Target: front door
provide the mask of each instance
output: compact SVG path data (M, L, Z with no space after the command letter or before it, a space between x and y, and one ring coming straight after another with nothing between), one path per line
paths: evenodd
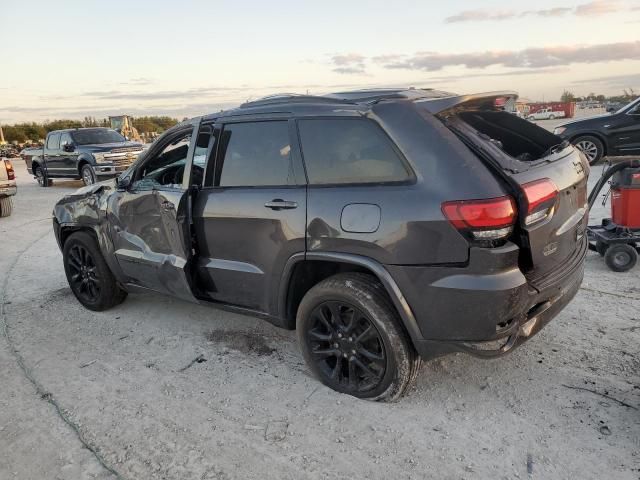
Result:
M197 241L198 257L196 263L197 275L202 294L210 300L272 314L277 310L276 292L286 262L293 254L305 252L306 192L306 180L299 153L295 146L294 125L286 120L228 123L216 127L213 134L217 144L209 157L204 185L194 204L193 218Z
M640 153L640 108L631 112L617 114L612 116L607 128L609 132L610 140L618 152L618 154L625 155L635 155Z
M109 223L116 257L128 283L188 300L193 301L189 269L192 252L189 217L190 203L188 184L185 180L189 175L195 142L192 142L192 134L197 125L191 125L169 136L155 145L139 166L134 169L129 187L124 191L118 191L110 197L108 207Z

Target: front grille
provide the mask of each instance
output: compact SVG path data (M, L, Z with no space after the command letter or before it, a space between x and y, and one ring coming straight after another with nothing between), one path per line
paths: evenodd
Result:
M105 155L105 159L113 163L116 172L120 173L128 168L137 158L142 151L139 147L124 147L122 148L114 149Z
M133 152L137 152L141 151L141 148L137 146L133 146L131 147L125 147L115 148L111 150L111 153L120 153Z

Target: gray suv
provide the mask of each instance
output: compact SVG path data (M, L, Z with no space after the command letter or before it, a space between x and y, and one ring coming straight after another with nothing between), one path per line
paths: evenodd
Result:
M375 401L399 399L416 377L421 361L459 350L484 358L504 355L540 330L572 299L581 284L586 247L588 162L580 151L556 136L503 110L502 106L517 96L513 91L461 96L439 91L410 89L345 92L324 96L273 96L227 111L185 121L165 133L126 171L115 180L86 187L56 203L53 222L69 284L80 303L97 312L122 303L128 292L151 291L261 317L280 327L297 330L302 352L311 370L325 384L338 391Z

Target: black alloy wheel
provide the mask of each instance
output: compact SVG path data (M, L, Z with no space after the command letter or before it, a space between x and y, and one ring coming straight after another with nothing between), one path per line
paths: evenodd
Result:
M382 284L374 276L364 273L346 272L331 276L314 285L304 296L297 310L296 321L297 334L303 356L312 373L323 383L335 391L368 400L389 402L398 400L415 382L421 363L420 359L402 325L402 320Z
M80 303L87 308L94 311L103 311L123 302L128 294L119 285L105 261L103 257L98 244L94 235L85 231L78 231L70 235L66 240L63 246L63 260L66 276L72 291Z
M96 263L90 252L82 245L76 244L69 249L67 261L70 275L69 279L70 285L76 295L81 299L82 303L94 303L99 299L101 287L101 279L97 270Z
M387 360L383 341L380 334L373 324L361 310L354 306L340 301L326 301L317 306L311 314L311 328L306 332L310 351L326 381L336 387L346 387L353 393L364 393L375 388L385 375Z

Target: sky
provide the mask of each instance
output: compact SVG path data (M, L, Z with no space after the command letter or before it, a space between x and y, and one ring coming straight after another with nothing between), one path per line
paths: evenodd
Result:
M565 88L581 96L589 93L618 94L627 87L640 91L640 0L606 0L563 2L558 0L412 1L346 0L298 1L288 0L112 0L108 1L42 0L0 0L0 124L61 118L104 117L111 115L168 115L180 118L218 111L265 95L284 92L321 94L365 87L410 86L468 93L509 89L530 100L557 100Z

